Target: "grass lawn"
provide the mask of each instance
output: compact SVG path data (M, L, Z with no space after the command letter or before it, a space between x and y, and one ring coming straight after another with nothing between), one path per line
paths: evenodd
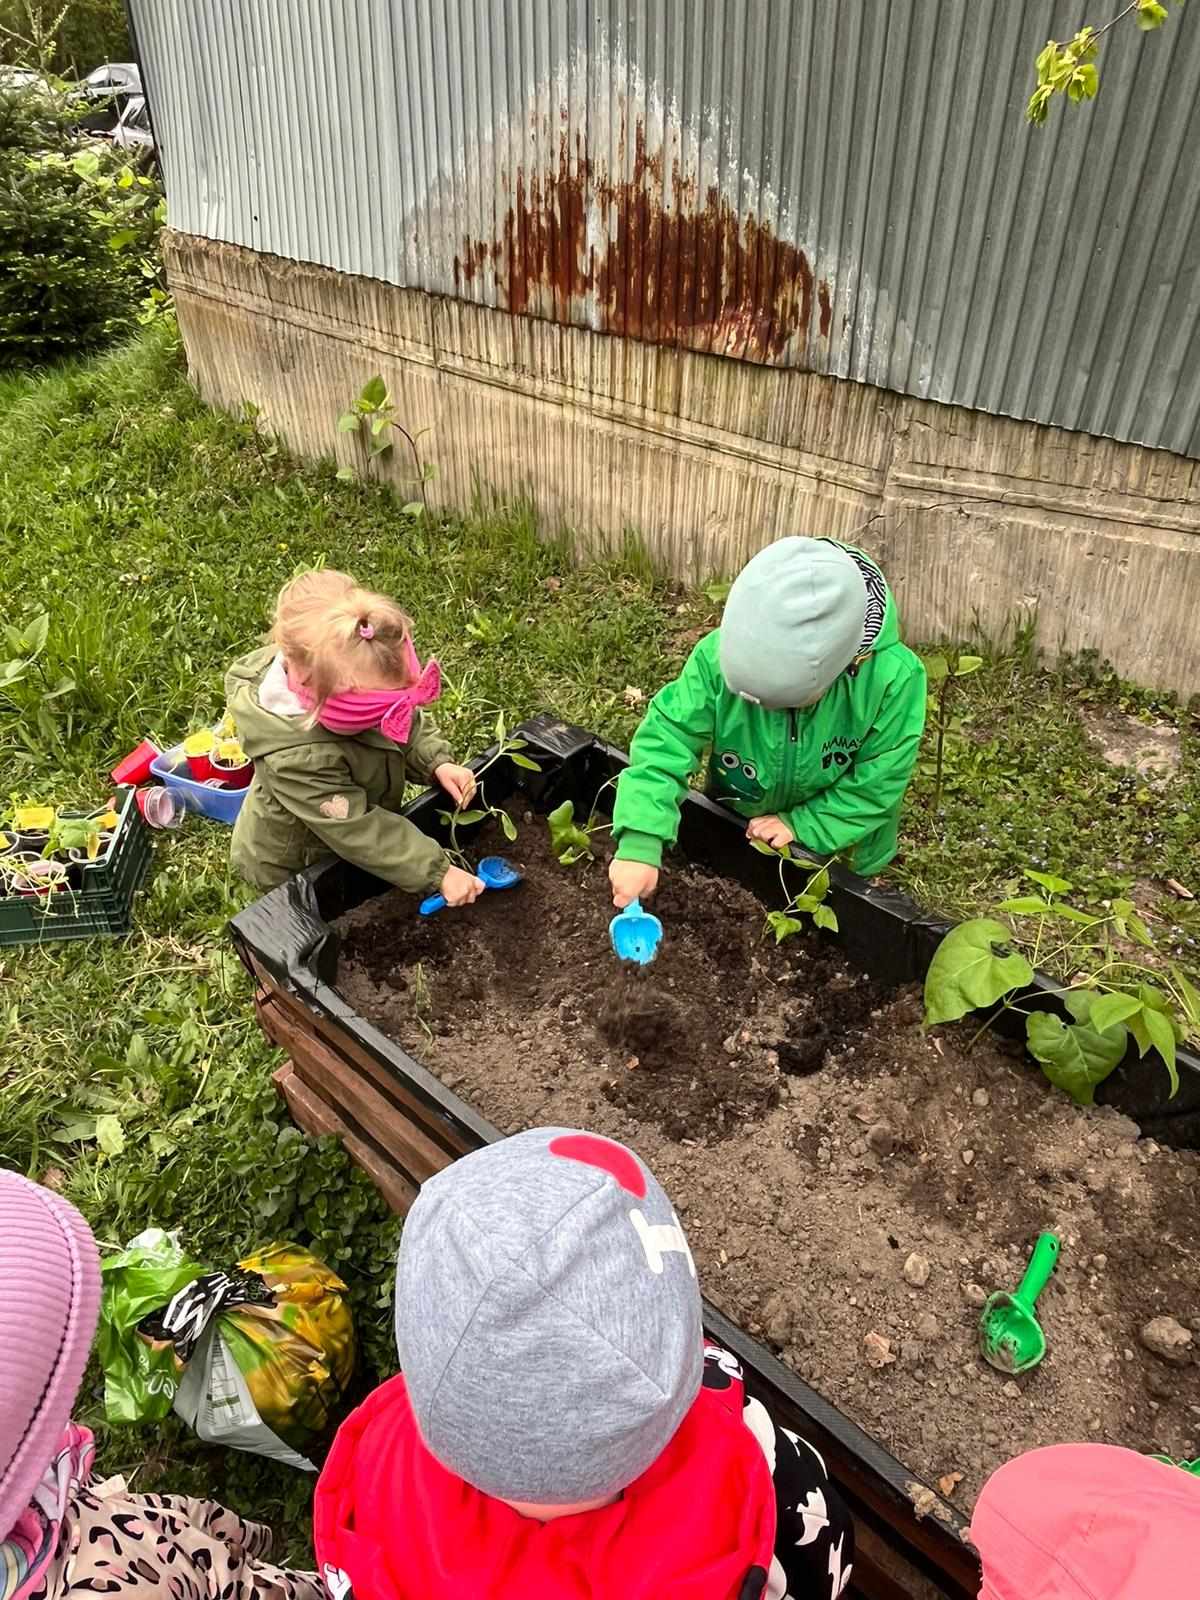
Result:
M573 569L561 543L539 541L532 519L520 510L423 529L405 520L387 492L337 482L331 467L298 465L247 425L205 411L187 386L170 333L159 328L123 351L39 378L0 379L0 524L7 620L20 623L48 610L51 630L40 668L51 686L68 677L75 686L47 704L36 677L0 693L0 791L25 799L99 801L108 767L147 733L169 740L221 711L223 667L259 639L277 588L295 570L323 559L398 597L417 618L419 647L440 656L448 680L440 717L464 757L485 745L500 707L511 721L545 708L625 743L639 715L626 689L652 693L714 617L711 601L656 583L634 549L624 561ZM151 1223L180 1230L193 1254L223 1265L270 1235L309 1244L351 1283L367 1382L390 1369L390 1273L398 1227L336 1148L305 1140L276 1105L269 1078L277 1059L252 1023L249 987L222 934L246 894L227 874L227 831L191 818L180 835L155 835L156 863L129 940L0 951L0 1162L59 1183L113 1247ZM930 906L963 915L1019 890L1023 867L1052 870L1074 881L1081 905L1130 891L1165 947L1197 975L1200 913L1164 887L1169 878L1200 892L1200 786L1196 721L1169 698L1130 689L1094 666L1044 671L1021 638L956 687L959 724L948 740L940 808L933 808L933 738L910 798L904 853L893 874ZM190 1492L207 1492L279 1528L293 1557L304 1556L309 1483L283 1468L198 1446L171 1421L159 1429L102 1433L102 1468ZM1112 744L1154 730L1172 765L1151 779L1105 761L1084 717ZM107 1155L95 1145L95 1118L118 1116L124 1148ZM82 1410L98 1427L95 1385Z

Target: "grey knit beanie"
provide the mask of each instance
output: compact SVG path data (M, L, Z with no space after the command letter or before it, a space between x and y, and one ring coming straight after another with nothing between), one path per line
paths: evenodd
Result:
M554 1128L524 1132L466 1156L425 1184L405 1223L399 1255L396 1291L396 1336L412 1409L425 1444L443 1465L483 1492L507 1500L543 1505L571 1505L615 1494L643 1473L666 1447L699 1393L702 1368L701 1301L691 1253L669 1201L644 1164L627 1148L595 1135Z
M766 547L744 567L731 588L721 625L720 658L723 677L731 692L771 710L807 706L820 698L854 659L863 640L868 598L864 577L853 557L842 546L823 539L789 536Z

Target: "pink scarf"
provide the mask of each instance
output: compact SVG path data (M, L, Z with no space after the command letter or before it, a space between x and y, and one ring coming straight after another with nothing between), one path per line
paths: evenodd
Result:
M440 664L432 657L422 670L411 640L405 640L405 666L411 681L409 687L402 689L340 691L328 697L317 714L317 720L325 729L340 735L354 735L376 727L388 738L401 745L409 741L416 709L437 701L441 692ZM294 683L289 675L289 685L309 711L316 704L313 695L303 687Z

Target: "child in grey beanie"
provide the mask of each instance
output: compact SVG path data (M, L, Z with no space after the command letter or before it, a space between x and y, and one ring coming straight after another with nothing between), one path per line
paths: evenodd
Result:
M325 1581L336 1600L415 1600L437 1592L531 1600L650 1600L667 1593L682 1600L781 1600L786 1593L836 1600L851 1575L853 1528L815 1450L775 1427L759 1402L746 1396L738 1362L704 1340L696 1266L671 1202L634 1152L601 1136L553 1127L515 1135L456 1162L425 1185L405 1224L397 1272L396 1331L403 1374L378 1390L344 1425L328 1458L315 1498L315 1541Z

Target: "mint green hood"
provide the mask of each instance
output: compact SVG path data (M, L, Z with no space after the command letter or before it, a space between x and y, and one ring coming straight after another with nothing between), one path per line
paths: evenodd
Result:
M871 577L867 620L859 654L813 706L788 710L754 705L729 690L721 670L721 629L701 639L678 677L655 696L631 745L631 765L619 780L613 826L618 858L660 864L664 847L676 842L680 803L708 751L710 793L743 817L779 814L805 848L820 855L840 855L865 876L879 872L895 855L900 809L916 760L925 718L926 678L919 658L901 642L898 610L879 569L861 552L842 546Z

